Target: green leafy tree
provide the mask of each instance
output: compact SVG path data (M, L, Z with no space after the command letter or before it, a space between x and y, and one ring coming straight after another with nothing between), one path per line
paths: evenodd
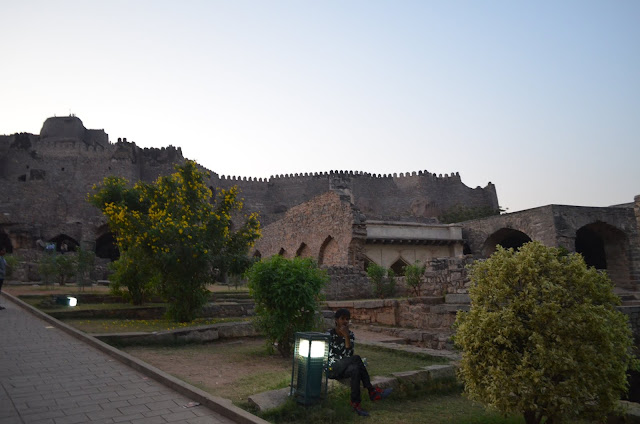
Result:
M415 296L420 296L421 292L420 290L422 282L422 276L426 269L426 265L421 265L417 262L412 265L408 265L404 268L405 278L406 283L414 292Z
M367 267L367 275L373 285L373 289L375 297L384 298L395 296L396 283L396 279L394 271L372 262Z
M319 309L319 302L322 298L321 291L328 280L326 273L310 258L302 258L286 259L279 255L257 262L246 272L250 293L256 304L255 326L265 334L269 348L275 343L280 354L286 357L292 353L294 335L296 332L313 330L317 323L317 317L316 313Z
M211 191L205 184L205 174L197 169L195 162L188 161L182 165L176 166L176 173L158 178L156 182L151 184L140 182L129 188L126 179L107 177L100 186L96 186L88 199L106 215L110 228L115 234L120 253L136 248L135 255L142 254L149 260L141 266L151 265L162 276L158 289L168 303L167 313L170 318L183 322L193 320L208 300L207 285L214 282L217 273L228 270L239 272L241 258L247 255L249 248L259 236L259 222L256 214L249 215L237 231L231 231L231 215L242 209L242 203L238 198L237 187L219 191L213 200Z
M616 309L619 300L608 277L594 268L588 268L581 255L564 253L559 249L546 247L539 242L529 242L516 251L499 247L488 260L475 262L470 269L472 284L469 290L472 305L469 312L459 312L456 321L455 343L463 350L459 373L469 397L495 408L504 413L523 413L526 424L573 422L580 418L604 420L607 413L614 409L627 386L626 373L629 366L635 364L631 351L632 335L625 315Z

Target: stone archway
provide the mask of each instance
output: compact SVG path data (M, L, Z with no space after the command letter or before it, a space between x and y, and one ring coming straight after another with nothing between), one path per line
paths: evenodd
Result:
M56 244L56 250L60 252L72 251L76 251L80 244L73 238L65 234L59 234L48 241Z
M524 244L533 240L528 235L518 230L507 228L501 228L489 236L485 242L482 250L483 256L488 257L495 252L497 246L499 245L506 249L512 248L515 249L519 249Z
M108 259L114 261L118 259L120 255L119 249L118 249L114 235L110 232L107 232L96 239L96 243L95 252L97 257Z
M595 222L584 226L578 229L576 233L575 246L575 252L582 254L588 266L592 266L601 270L606 270L608 275L617 287L626 288L632 290L636 289L632 287L629 252L629 243L627 235L622 231L611 225L604 222Z
M13 251L13 246L9 237L4 231L0 231L0 248L5 248L7 253L12 253Z
M337 256L338 254L338 246L336 241L332 236L328 236L321 245L318 257L318 265L335 265L339 264Z

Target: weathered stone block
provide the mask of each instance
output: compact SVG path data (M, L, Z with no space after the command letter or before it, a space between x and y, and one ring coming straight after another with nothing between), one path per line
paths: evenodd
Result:
M454 304L470 304L471 300L468 294L447 294L445 297L445 303Z
M376 315L376 322L380 324L387 325L396 325L395 313L379 313L377 314Z

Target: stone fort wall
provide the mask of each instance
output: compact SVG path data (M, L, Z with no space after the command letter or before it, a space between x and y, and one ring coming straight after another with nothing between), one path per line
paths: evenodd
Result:
M86 203L86 197L93 185L112 175L127 178L130 182L155 180L158 176L173 173L175 164L184 162L181 149L176 147L143 149L124 139L114 143L109 142L107 133L102 130L86 130L78 117L71 116L46 119L40 135L18 133L0 137L0 232L10 234L10 238L27 248L38 239L46 240L63 233L78 241L90 244L107 231L104 219L97 209ZM282 218L287 210L329 191L334 192L349 200L370 219L415 220L432 220L447 209L456 205L499 208L494 184L472 189L463 184L458 174L439 176L425 171L384 175L350 171L334 171L310 174L279 175L266 179L221 176L210 171L209 185L212 189L238 186L244 199L245 213L258 211L263 227Z

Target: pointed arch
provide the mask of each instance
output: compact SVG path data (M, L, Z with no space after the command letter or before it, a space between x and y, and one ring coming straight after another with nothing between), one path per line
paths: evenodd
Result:
M296 257L311 257L311 253L310 249L307 245L306 243L302 242L296 252Z
M318 257L318 265L335 265L339 264L338 257L338 246L336 240L331 236L327 236L321 245Z
M390 269L394 272L396 276L404 276L405 272L405 267L410 264L400 256L390 267Z
M285 249L283 248L281 248L278 253L278 255L279 255L286 258L286 253L287 253Z

